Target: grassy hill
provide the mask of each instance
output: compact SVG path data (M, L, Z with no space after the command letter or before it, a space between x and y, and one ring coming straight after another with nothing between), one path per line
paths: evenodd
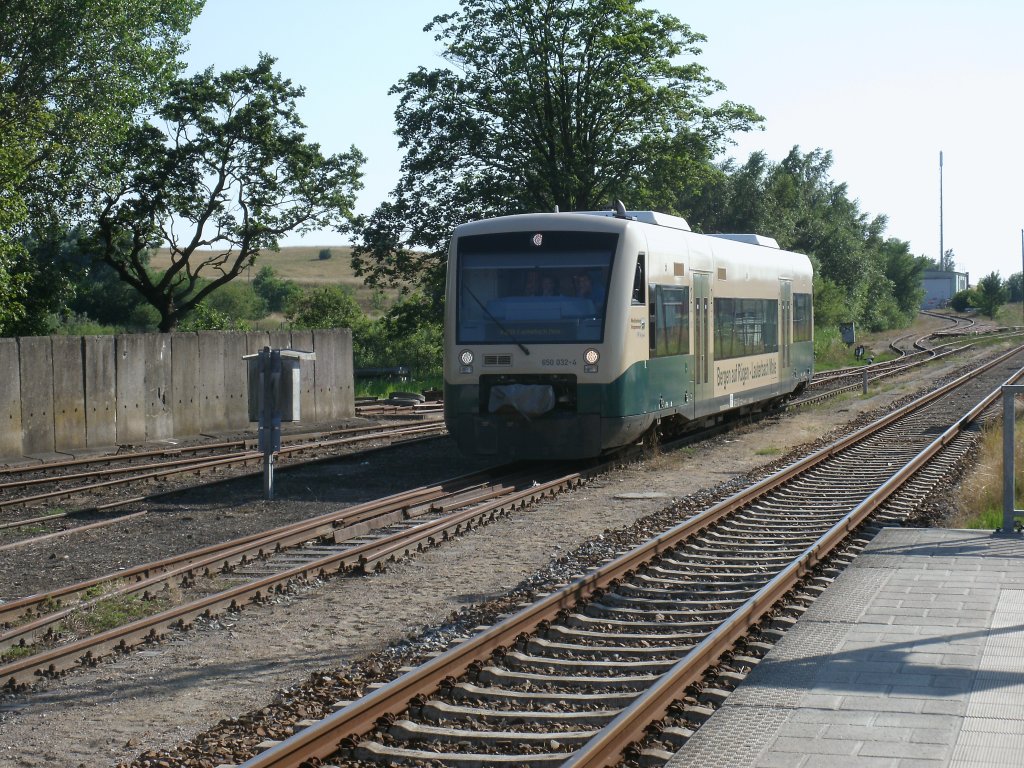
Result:
M258 256L254 265L243 273L237 280L242 281L252 280L263 266L270 266L278 277L295 282L303 286L314 287L320 285L345 285L352 288L360 305L366 312L373 313L372 297L375 290L364 285L363 278L354 275L351 264L351 248L347 246L296 246L282 248L277 252L265 251ZM170 252L162 248L151 257L151 266L156 269L166 269L170 264ZM388 305L394 301L398 291L386 288L385 294ZM319 259L319 253L328 247L332 254L330 259Z
M252 270L253 277L264 266L270 265L279 277L305 285L332 284L344 284L362 288L362 279L354 275L350 261L351 248L347 246L329 246L332 256L328 259L320 259L319 254L326 246L283 247L279 252L262 252L257 258ZM157 269L166 269L170 264L170 255L168 250L162 249L153 254L151 265Z

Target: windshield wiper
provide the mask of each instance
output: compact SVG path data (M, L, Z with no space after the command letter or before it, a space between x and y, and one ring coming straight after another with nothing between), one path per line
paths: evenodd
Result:
M510 339L529 357L530 353L526 346L504 327L502 323L498 320L480 300L467 285L462 286L476 302L487 316L492 320L502 333L503 333Z

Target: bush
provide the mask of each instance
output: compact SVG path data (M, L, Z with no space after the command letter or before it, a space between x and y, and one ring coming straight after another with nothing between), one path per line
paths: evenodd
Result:
M353 341L354 363L356 368L407 366L413 378L419 380L442 377L443 343L443 325L436 317L437 310L428 299L419 294L413 294L397 302L385 316L373 321L367 319L358 327L353 326Z
M849 364L850 351L848 346L842 340L841 335L837 327L816 328L814 335L814 361L816 370L825 370L844 366Z
M327 260L332 258L332 253L330 248L320 249L318 256L319 260Z
M120 279L115 271L104 263L98 263L89 267L78 282L76 288L76 294L67 306L72 315L81 319L86 317L102 325L124 330L128 327L150 327L148 323L140 326L130 320L138 314L140 309L150 306L136 289Z
M231 282L220 287L208 296L202 303L210 309L222 314L234 321L252 321L260 319L267 315L267 303L259 296L251 285L243 282Z
M253 291L262 298L270 312L283 312L288 305L290 301L298 299L302 293L302 289L294 282L279 278L270 266L263 266L252 282Z
M330 286L305 292L290 301L285 311L286 319L296 328L326 328L347 327L352 328L354 332L368 322L355 299L352 290L341 286Z
M225 331L229 330L248 331L252 328L246 323L233 318L204 302L197 305L178 325L177 330L183 332L218 330Z
M104 324L83 315L73 315L63 319L60 325L53 330L53 334L65 336L90 336L113 335L123 332L123 327Z
M955 294L950 301L950 306L954 311L961 312L965 312L969 308L978 305L978 299L974 289L966 289Z

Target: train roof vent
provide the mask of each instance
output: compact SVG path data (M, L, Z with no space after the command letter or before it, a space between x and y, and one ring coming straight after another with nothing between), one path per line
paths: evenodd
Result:
M775 239L751 233L750 234L740 233L723 233L710 235L713 237L737 241L777 249L779 249L779 245Z
M652 211L625 211L626 218L644 223L687 231L691 231L689 224L683 217ZM616 218L616 211L610 210L603 211L579 211L578 213L589 215L595 215Z

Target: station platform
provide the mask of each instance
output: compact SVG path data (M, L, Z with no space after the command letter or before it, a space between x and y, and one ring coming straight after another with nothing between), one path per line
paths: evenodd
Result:
M884 529L824 593L667 765L709 768L872 768L1024 766L1024 538L967 529Z

